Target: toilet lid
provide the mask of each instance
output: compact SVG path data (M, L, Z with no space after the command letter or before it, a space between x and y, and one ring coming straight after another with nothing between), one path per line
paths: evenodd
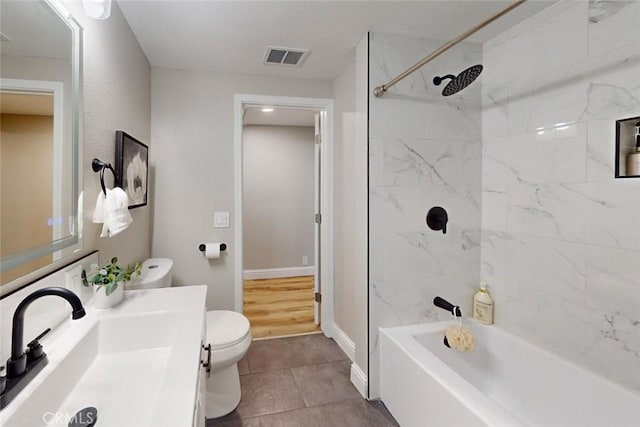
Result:
M236 344L246 338L250 330L250 325L248 319L240 313L229 311L207 311L206 317L207 342L211 344L212 349L216 349L228 347Z

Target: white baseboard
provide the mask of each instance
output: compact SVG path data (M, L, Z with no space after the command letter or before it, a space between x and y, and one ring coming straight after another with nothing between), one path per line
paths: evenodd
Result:
M333 338L338 345L342 350L349 358L352 362L355 361L355 344L348 336L339 326L334 323L333 328Z
M333 338L338 345L349 358L353 362L350 371L350 380L363 397L367 400L368 384L367 376L355 362L355 344L343 330L335 323L333 325Z
M243 270L243 280L250 280L274 278L303 276L314 275L315 273L315 266L306 266L302 267L279 268L269 269Z
M351 366L350 375L350 380L351 382L365 399L368 399L368 384L367 375L360 369L358 365L354 362Z

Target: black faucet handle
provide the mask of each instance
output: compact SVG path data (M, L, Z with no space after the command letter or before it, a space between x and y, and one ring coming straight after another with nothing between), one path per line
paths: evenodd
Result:
M459 306L454 305L448 301L438 296L436 296L433 301L434 305L447 311L451 313L456 317L461 317L462 313Z
M42 338L51 331L51 328L48 328L45 330L31 341L31 342L26 345L29 346L34 343L35 343Z
M39 341L42 338L51 331L51 328L48 328L30 342L27 345L26 356L27 354L27 363L34 361L40 358L44 355L44 351Z

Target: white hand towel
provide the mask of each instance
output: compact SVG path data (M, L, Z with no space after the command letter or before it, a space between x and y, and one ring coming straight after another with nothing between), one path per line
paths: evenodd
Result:
M117 187L113 189L107 189L107 193L106 198L101 191L96 204L96 209L94 212L93 222L98 223L104 223L100 237L113 237L128 227L132 221L131 215L128 210L128 195L120 188ZM102 212L102 217L99 216Z
M108 225L109 231L109 236L112 237L124 230L131 224L132 218L128 209L128 195L121 188L115 187L111 193L111 203L109 203L109 197L107 197L107 202L105 210L105 224Z
M104 207L105 197L104 192L100 191L97 198L96 204L92 218L92 222L95 223L103 223L104 221Z

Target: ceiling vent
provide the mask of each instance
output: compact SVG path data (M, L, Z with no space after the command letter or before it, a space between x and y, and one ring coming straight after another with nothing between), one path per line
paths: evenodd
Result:
M301 66L309 53L308 49L287 48L268 46L265 51L264 62L265 64L278 65L297 67Z

